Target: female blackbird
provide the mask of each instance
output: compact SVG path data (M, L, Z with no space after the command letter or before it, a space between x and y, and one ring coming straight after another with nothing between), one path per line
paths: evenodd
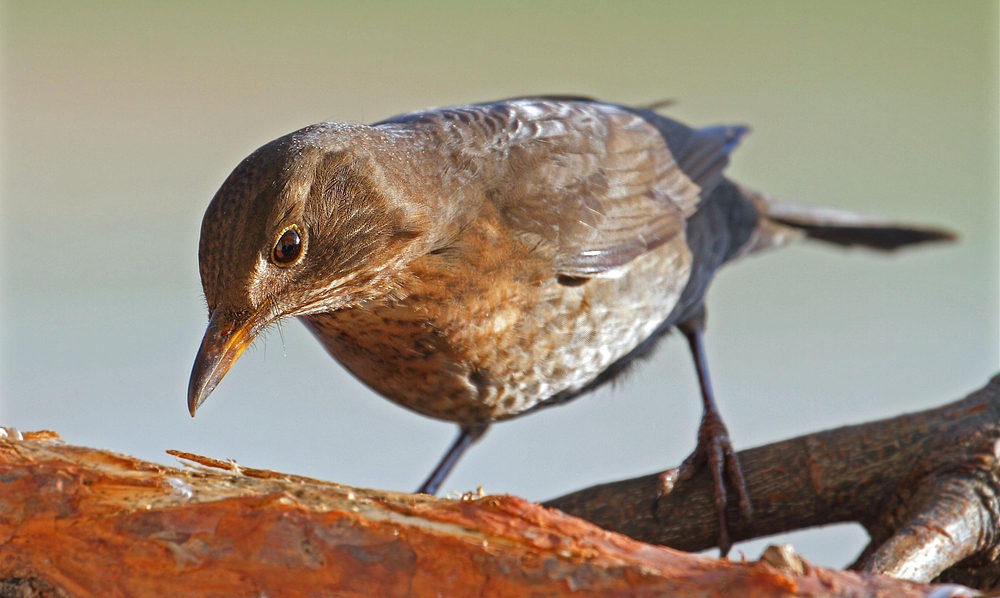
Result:
M735 258L806 236L843 245L859 244L882 249L952 238L946 231L777 202L723 177L728 156L749 129L738 125L693 129L649 110L569 97L537 97L412 113L368 126L323 122L265 144L240 163L218 191L203 218L199 251L200 273L211 318L190 377L188 404L192 416L255 336L279 319L299 316L333 356L362 381L392 401L427 416L459 423L460 436L419 491L434 493L463 452L495 422L571 400L614 378L637 358L646 355L669 329L676 326L689 341L700 381L704 410L696 450L680 468L664 475L665 490L707 464L714 477L723 551L727 551L725 473L735 488L744 516L751 514L742 474L712 394L702 343L705 292L718 267Z

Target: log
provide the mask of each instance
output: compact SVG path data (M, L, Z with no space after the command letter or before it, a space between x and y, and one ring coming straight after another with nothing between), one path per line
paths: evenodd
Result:
M497 596L773 596L934 597L974 595L958 586L929 586L865 572L836 571L813 566L785 550L774 549L760 562L730 562L646 544L517 497L468 494L457 500L362 489L175 452L189 467L169 467L102 450L66 445L51 431L21 435L12 430L0 444L0 596Z

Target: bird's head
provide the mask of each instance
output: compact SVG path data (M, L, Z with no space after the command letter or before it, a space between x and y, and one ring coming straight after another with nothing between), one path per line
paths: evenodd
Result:
M327 123L303 129L261 147L239 164L215 195L203 218L199 250L200 273L210 319L193 367L188 390L188 406L192 416L255 337L273 323L283 318L346 308L392 293L398 283L396 275L424 249L427 217L419 202L407 201L406 193L393 183L376 158L386 142L370 127Z

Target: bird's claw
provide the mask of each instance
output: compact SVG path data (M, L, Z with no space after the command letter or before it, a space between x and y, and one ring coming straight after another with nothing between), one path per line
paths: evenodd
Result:
M745 520L752 518L752 507L739 459L732 447L726 427L718 413L707 412L703 417L699 431L697 448L679 467L664 471L659 477L661 496L668 494L672 491L677 482L689 480L707 464L713 478L713 497L720 527L719 544L721 556L726 556L731 548L726 512L728 503L726 476L729 484L736 492L740 513Z

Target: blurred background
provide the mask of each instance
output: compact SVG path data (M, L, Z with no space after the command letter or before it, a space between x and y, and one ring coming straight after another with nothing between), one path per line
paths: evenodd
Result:
M675 98L667 114L695 125L742 122L755 128L728 171L735 179L780 197L949 227L961 233L961 244L923 248L889 256L803 244L745 261L721 273L709 295L708 352L721 409L738 448L939 405L982 386L998 368L998 16L996 2L657 2L391 2L2 2L0 153L0 425L55 430L71 443L107 448L166 463L169 447L360 486L412 491L454 438L454 426L414 415L374 395L333 362L299 323L290 322L244 355L192 421L184 405L188 374L207 319L196 264L202 211L231 169L257 146L304 125L329 120L369 123L401 112L536 93L584 94L628 104ZM589 485L657 471L679 463L693 448L701 409L696 380L684 343L674 336L627 380L576 402L497 426L470 452L444 487L545 499ZM847 564L867 541L860 526L844 525L783 536L808 558L834 567ZM752 559L770 539L736 546Z

